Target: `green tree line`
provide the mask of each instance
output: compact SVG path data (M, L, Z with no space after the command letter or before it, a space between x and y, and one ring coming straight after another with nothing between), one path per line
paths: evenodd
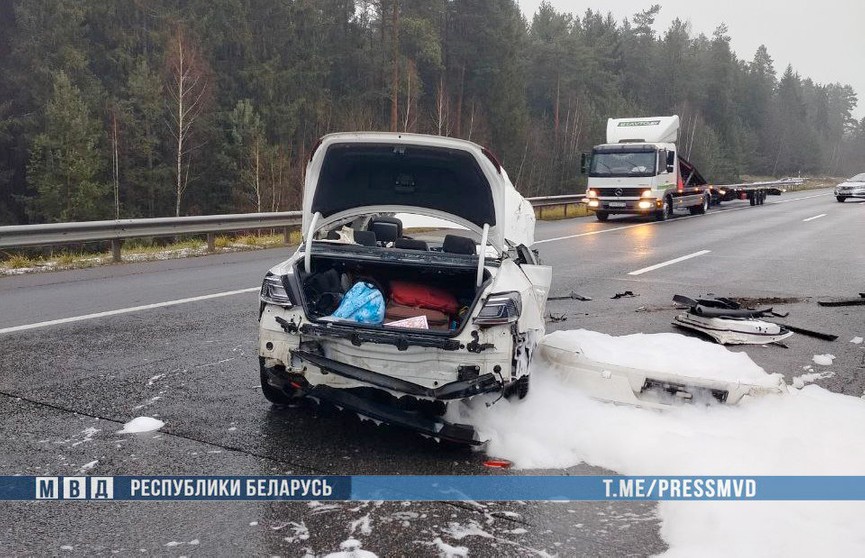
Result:
M761 46L750 61L737 58L723 24L710 37L695 34L679 19L661 33L652 28L660 8L656 5L621 21L601 12L563 13L546 3L527 21L514 0L281 0L10 0L0 3L0 197L0 224L298 209L304 166L318 138L327 132L351 130L396 130L468 138L497 151L520 191L529 196L580 191L579 154L603 140L607 117L680 114L680 149L712 181L736 180L741 174L780 175L803 173L851 174L865 158L865 121L852 118L857 96L848 84L818 84L789 67L779 73L767 49Z

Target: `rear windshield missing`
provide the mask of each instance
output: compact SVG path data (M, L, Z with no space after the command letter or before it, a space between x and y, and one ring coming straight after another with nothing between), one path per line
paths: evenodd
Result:
M429 208L459 216L481 227L485 224L495 226L495 210L490 186L473 155L461 150L422 146L344 143L331 145L326 153L311 210L321 212L324 217L357 207L380 205L397 205Z

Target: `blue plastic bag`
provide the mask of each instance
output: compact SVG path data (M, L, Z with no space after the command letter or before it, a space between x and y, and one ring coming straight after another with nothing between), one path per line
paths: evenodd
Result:
M383 323L385 312L385 303L382 293L370 283L358 282L344 295L337 310L331 316L335 318L346 319L361 323L377 325Z

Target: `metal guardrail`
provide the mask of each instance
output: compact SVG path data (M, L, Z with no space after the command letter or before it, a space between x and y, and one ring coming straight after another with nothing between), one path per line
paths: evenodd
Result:
M0 249L32 247L103 241L111 241L114 261L120 261L121 241L132 238L176 236L182 235L207 234L208 251L214 251L215 233L274 228L283 228L287 244L289 240L289 228L301 225L302 211L281 212L133 219L30 225L0 226ZM544 207L564 205L567 213L567 206L581 203L586 193L532 197L526 199L542 213ZM728 187L802 184L803 178L791 178L777 181L723 186Z
M111 241L114 260L120 262L120 248L123 240L133 238L201 234L207 234L208 250L214 251L215 233L273 228L284 228L287 242L290 228L301 224L302 211L240 214L134 219L9 226L0 227L0 248L17 248L101 241Z
M581 203L586 193L580 193L578 194L559 195L551 196L546 196L526 198L534 207L543 207L559 205L574 204Z

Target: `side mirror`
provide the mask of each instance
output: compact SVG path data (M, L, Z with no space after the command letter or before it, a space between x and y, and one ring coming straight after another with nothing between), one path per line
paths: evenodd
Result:
M666 168L666 172L670 173L675 171L676 155L675 151L670 151L667 153Z
M581 174L587 174L590 163L590 157L585 153L581 153L580 162L580 170Z

